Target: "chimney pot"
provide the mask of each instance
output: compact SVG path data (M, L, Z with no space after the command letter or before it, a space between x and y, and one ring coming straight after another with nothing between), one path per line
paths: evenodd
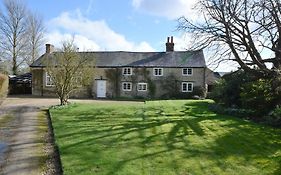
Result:
M171 43L173 43L173 36L171 36Z
M50 44L46 44L46 54L49 54L53 52L54 50L54 45Z
M166 52L173 52L174 50L173 36L171 36L171 43L170 41L170 37L167 38L166 48Z

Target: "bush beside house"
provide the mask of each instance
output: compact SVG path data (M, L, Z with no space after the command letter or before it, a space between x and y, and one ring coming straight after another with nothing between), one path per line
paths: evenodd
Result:
M216 106L210 107L215 111L221 113L225 113L231 115L247 118L252 120L267 123L276 126L281 126L280 106L276 105L276 101L281 98L280 96L272 95L274 94L274 90L271 85L273 80L267 79L255 78L255 77L241 70L240 70L226 76L220 81L216 84L214 91L212 92L210 97L216 102Z
M0 74L0 106L6 97L8 92L8 77L6 75Z

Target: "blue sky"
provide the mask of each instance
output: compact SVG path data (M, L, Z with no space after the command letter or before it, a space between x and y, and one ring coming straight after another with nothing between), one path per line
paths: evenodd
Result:
M187 14L188 10L194 2L186 2L186 0L99 0L50 0L46 1L30 0L26 0L28 8L42 15L47 27L47 42L57 46L64 39L74 35L77 44L81 50L116 50L139 51L165 51L165 43L167 36L175 36L176 50L183 50L186 48L183 33L176 30L177 26L177 18Z
M177 30L177 19L182 16L186 16L192 19L196 19L196 13L192 10L197 0L44 0L21 0L26 2L28 9L39 14L43 17L46 27L46 35L45 42L53 45L58 48L61 46L62 41L72 38L74 36L76 45L78 46L80 51L165 51L165 44L168 36L174 36L175 48L176 51L187 50L190 40L190 35ZM229 70L229 66L221 66L218 70L223 71L227 69ZM208 53L205 53L205 57L208 59Z

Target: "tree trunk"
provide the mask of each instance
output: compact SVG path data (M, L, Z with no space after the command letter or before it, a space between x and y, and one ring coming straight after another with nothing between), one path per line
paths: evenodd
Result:
M13 47L13 51L12 66L12 71L13 75L17 75L18 72L17 67L17 62L16 49L17 48Z
M60 105L67 105L68 103L68 95L63 94L61 95L60 96Z
M63 106L64 105L64 101L63 97L60 97L60 105Z

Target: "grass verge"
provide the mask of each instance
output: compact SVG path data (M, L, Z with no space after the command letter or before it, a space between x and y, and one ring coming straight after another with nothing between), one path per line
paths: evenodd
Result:
M45 151L47 146L46 138L48 133L47 113L47 110L41 110L43 111L39 112L38 116L37 137L37 141L36 139L37 144L38 156L39 157L38 164L41 170L41 172L46 172L47 170L47 165L46 163L49 158L49 156L47 152Z
M281 130L249 122L229 116L216 114L208 110L208 105L212 101L172 100L164 101L151 101L144 103L135 103L121 104L115 103L77 104L61 108L54 108L50 110L52 117L56 140L60 150L64 174L96 174L100 175L123 174L137 175L156 174L235 174L281 174Z
M2 127L6 127L7 125L7 123L11 122L14 118L14 116L10 114L3 114L5 115L0 116L0 129Z

